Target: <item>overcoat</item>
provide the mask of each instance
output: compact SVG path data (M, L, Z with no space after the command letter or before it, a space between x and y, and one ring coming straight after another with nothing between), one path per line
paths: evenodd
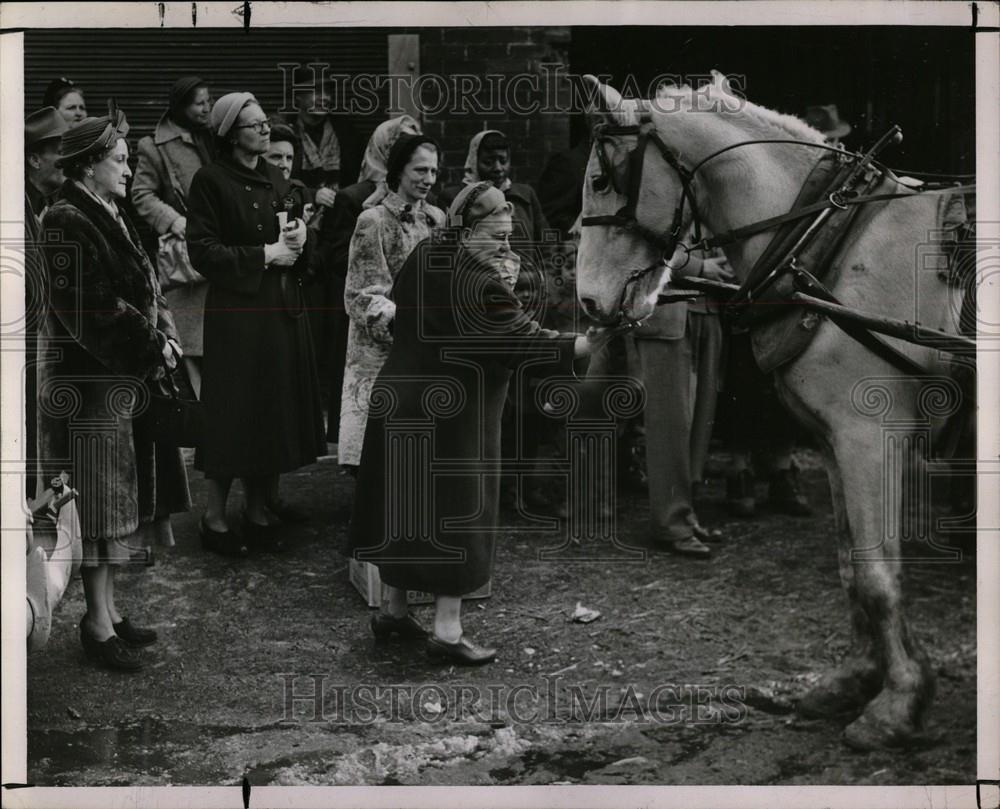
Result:
M264 245L279 240L278 210L282 210L291 188L279 170L260 158L253 170L225 155L197 172L190 189L187 234L188 251L194 268L210 280L204 319L204 349L202 395L207 421L207 437L196 457L196 465L210 478L273 475L309 464L325 451L321 408L312 343L299 280L308 269L308 248L292 268L265 268Z
M131 198L137 213L159 236L168 233L175 220L186 215L186 197L194 176L201 167L212 160L211 138L194 133L179 125L165 113L156 125L153 135L142 138L137 145L138 159L132 183ZM203 352L203 315L208 284L203 281L166 290L164 294L175 319L185 356L200 357Z
M490 579L498 514L500 463L500 419L512 370L526 370L543 359L561 375L572 373L575 336L546 330L526 315L518 299L495 271L479 263L457 245L431 237L415 249L398 274L392 294L397 306L393 346L374 386L356 489L350 537L354 557L377 564L383 581L396 587L458 597L475 590Z
M432 229L444 224L444 212L422 201L408 206L398 194L390 192L382 201L359 216L350 245L349 267L345 281L344 306L350 319L341 402L338 454L340 464L356 466L360 461L371 387L388 353L392 340L392 323L395 307L390 294L394 278L415 246L430 235Z
M149 385L160 372L166 340L178 337L153 269L131 222L121 213L128 235L103 206L73 180L66 181L59 199L42 219L42 244L49 305L39 331L38 408L39 462L44 479L64 469L72 470L71 485L77 490L82 534L88 540L122 539L136 532L140 525L190 507L186 474L179 448L154 445L149 428Z

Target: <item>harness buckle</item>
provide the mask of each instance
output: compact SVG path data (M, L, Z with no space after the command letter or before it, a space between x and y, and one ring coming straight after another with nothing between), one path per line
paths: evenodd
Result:
M848 207L845 201L845 194L840 191L833 191L829 197L829 202L835 207L841 210L847 210Z

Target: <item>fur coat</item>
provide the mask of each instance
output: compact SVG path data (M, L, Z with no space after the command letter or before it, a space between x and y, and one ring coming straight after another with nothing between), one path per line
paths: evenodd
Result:
M61 470L71 470L71 484L77 491L83 538L120 539L135 532L139 525L190 507L187 478L179 448L154 445L149 425L150 386L162 372L163 349L168 338L178 339L174 324L135 228L121 213L127 232L96 199L70 179L63 187L61 199L48 210L42 222L48 308L40 325L38 379L38 455L41 475L45 481Z

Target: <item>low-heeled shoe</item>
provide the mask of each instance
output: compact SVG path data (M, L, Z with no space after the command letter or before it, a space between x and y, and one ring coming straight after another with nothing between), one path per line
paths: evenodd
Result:
M404 639L423 639L428 637L428 631L422 627L413 615L409 613L401 618L382 613L376 613L371 620L371 629L377 640L384 640L395 634Z
M698 559L707 559L711 557L712 553L711 549L702 543L698 538L692 536L687 538L662 542L658 543L664 548L675 555Z
M265 525L251 522L244 516L242 523L242 531L246 544L254 551L268 553L284 553L287 549L287 545L281 534L281 527L274 525Z
M116 634L104 641L97 640L82 622L80 628L81 643L87 658L109 669L124 671L138 671L144 666L137 652L132 649Z
M203 548L221 555L232 557L243 558L249 556L250 550L246 543L236 534L232 530L222 531L216 531L208 527L203 517L199 524L199 530Z
M480 646L470 641L463 636L456 642L450 643L432 635L427 640L427 652L430 657L444 660L461 665L480 665L491 662L496 658L496 649Z
M123 617L121 621L112 625L116 635L124 641L127 645L134 647L142 647L155 643L158 638L156 631L148 628L142 628L134 626L127 617Z

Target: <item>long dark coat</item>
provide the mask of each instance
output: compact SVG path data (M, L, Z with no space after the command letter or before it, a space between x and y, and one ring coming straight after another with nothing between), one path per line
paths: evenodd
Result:
M39 331L38 428L39 462L44 480L64 469L73 471L71 485L77 489L82 532L85 539L120 539L134 533L141 524L190 507L186 474L179 449L154 445L149 429L147 385L162 366L162 351L167 339L178 337L152 267L131 222L122 212L131 240L107 210L71 180L63 186L61 199L46 212L41 225L49 307Z
M292 268L264 268L264 245L279 240L278 213L291 189L279 170L260 159L253 170L225 155L196 173L189 192L187 232L188 253L196 270L210 280L205 313L202 399L207 416L207 437L195 460L209 478L263 476L289 471L311 463L326 450L313 349L299 281L308 266L308 250Z
M500 419L512 370L545 357L564 375L572 372L573 336L545 330L523 312L520 302L495 272L479 264L453 244L436 243L433 237L419 244L402 267L392 290L396 308L393 346L373 388L351 523L351 545L356 559L377 563L383 581L392 586L458 597L479 588L490 578L498 510L500 463Z

